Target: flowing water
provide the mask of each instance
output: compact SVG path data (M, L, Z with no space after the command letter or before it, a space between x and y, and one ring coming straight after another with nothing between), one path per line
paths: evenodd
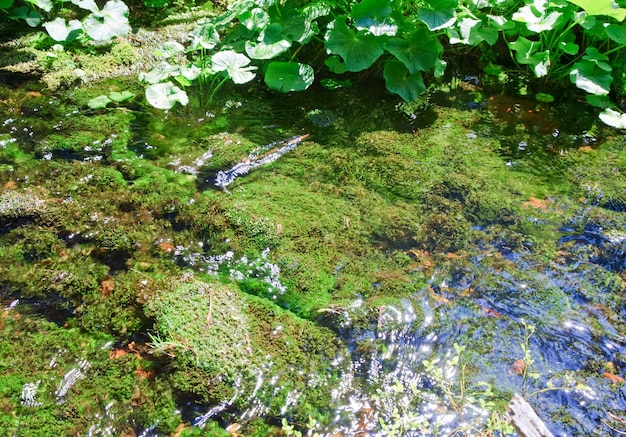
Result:
M470 124L462 126L465 141L491 148L496 144L502 170L526 175L536 197L525 198L527 215L514 227L506 206L499 210L501 216L471 222L469 245L458 250L437 241L388 237L378 230L370 241L383 265L402 253L411 267L402 283L410 291L375 306L367 296L385 287L384 278L336 305L330 300L315 313L316 323L330 328L347 348L348 355L338 355L330 365L340 376L335 386L316 385L314 374L307 376L311 389L322 387L331 392L332 404L321 418L297 425L301 429L328 436L399 435L475 435L486 429L509 433L489 415L497 403L502 407L513 392L524 395L555 435L608 435L625 432L626 387L622 378L626 369L624 274L626 267L626 195L619 186L609 194L606 179L624 177L623 161L596 163L603 178L585 175L585 165L574 171L560 159L568 153L592 153L608 141L617 157L625 152L622 132L592 132L588 115L543 107L524 97L505 97L466 83L449 90L432 93L431 104L474 115ZM126 110L133 113L130 150L140 159L155 163L171 173L193 177L198 191L213 190L226 197L213 182L215 173L233 168L246 153L222 159L202 141L209 135L225 144L242 137L251 144L247 151L306 133L319 147L315 152L306 140L277 159L293 163L306 153L318 153L322 165L354 147L360 134L390 130L418 136L433 124L441 131L457 128L432 109L397 107L396 99L373 86L366 94L356 89L333 92L321 90L283 96L255 90L232 94L219 111L199 116L183 111L163 115L136 106ZM279 369L269 360L249 386L242 380L232 396L207 404L179 396L176 413L197 430L213 419L237 436L234 426L263 416L280 428L280 417L290 422L301 407L302 391L289 391L279 412L267 404L290 372L306 372L305 368ZM232 280L245 282L246 275L262 278L274 290L265 297L290 309L286 283L281 282L281 249L266 251L255 261L230 250L228 238L219 233L215 241L186 241L189 230L171 219L174 236L155 241L179 267L212 275L228 266ZM47 107L63 97L53 97L30 110L6 89L3 98L10 103L4 112L0 148L16 145L42 162L64 161L105 166L116 159L106 148L115 146L115 136L96 138L87 147L48 150L38 145L73 116L55 113ZM67 356L48 392L57 404L71 403L74 388L100 377L89 362L104 351L114 351L141 336L123 340L114 345L103 341L88 354L57 351L48 366L55 369L57 357ZM62 326L73 312L60 296L22 298L9 286L0 289L7 313L42 314ZM117 423L120 404L101 400L102 409L79 435L117 435L130 428L142 436L160 435L156 419L151 427ZM17 158L1 164L5 194L16 183L42 196ZM438 196L442 205L422 205L425 214L456 202L469 202L467 189L452 182L440 196L432 186L420 199ZM125 269L135 248L129 244L91 256L109 266L109 276ZM23 379L21 403L27 410L41 408L44 390L41 381ZM242 196L238 207L244 208L248 181L257 181L273 169L260 166L229 186L233 197ZM87 229L61 231L64 253L93 238ZM14 218L4 212L3 234L31 224L36 212ZM305 173L311 187L323 169L293 167L286 175ZM407 203L415 201L397 186L384 194ZM341 278L351 258L339 259L329 275ZM73 193L51 193L57 202L71 202L81 189ZM93 223L108 223L102 212L91 211ZM193 154L182 154L180 144L194 144ZM280 337L282 327L277 325L269 335ZM154 221L154 217L136 217L147 224ZM40 174L29 176L43 186ZM523 229L532 229L532 238L523 235ZM139 397L132 396L134 408L140 405ZM433 224L438 239L444 231ZM167 204L160 213L167 219ZM244 269L248 262L258 270Z

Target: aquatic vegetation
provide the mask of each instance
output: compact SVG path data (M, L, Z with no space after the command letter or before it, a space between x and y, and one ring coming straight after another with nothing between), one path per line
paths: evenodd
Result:
M8 133L0 137L0 205L0 296L6 309L0 317L0 352L10 360L0 388L7 429L30 420L24 435L36 435L35 426L60 433L124 433L131 422L135 433L221 434L234 421L244 436L278 434L285 418L285 433L352 434L366 427L375 436L413 426L450 434L457 429L507 429L502 414L512 392L539 393L528 400L552 430L572 434L608 426L601 420L623 408L618 383L625 367L622 341L624 292L623 138L604 128L595 128L596 141L588 144L581 128L556 123L555 108L495 97L480 89L482 109L468 109L479 88L430 92L428 109L410 105L404 109L380 86L364 94L359 89L309 90L298 96L280 95L255 88L231 90L223 110L199 116L193 108L162 113L131 102L123 109L86 109L90 99L127 89L128 80L69 90L54 96L1 93L8 103L2 114ZM213 184L217 173L249 157L258 161L282 148L281 140L305 131L311 133L305 144L231 182L228 195ZM47 367L56 349L70 349L61 370ZM83 351L103 334L114 344L103 350ZM16 360L15 346L35 355L37 366ZM537 378L516 373L522 359ZM68 336L46 348L45 336ZM523 321L537 328L527 337Z
M310 135L305 134L288 139L280 142L267 145L252 151L245 160L237 164L232 168L225 171L218 171L213 184L226 190L226 186L231 184L236 178L245 175L254 169L271 163L279 159L282 155L295 149L299 143Z
M125 3L120 0L109 0L100 8L94 1L86 0L76 0L71 2L77 9L91 12L79 20L74 18L68 22L64 17L60 16L42 23L42 21L57 14L67 13L60 10L67 7L63 2L40 0L30 2L26 5L16 6L14 0L7 0L0 5L0 10L12 20L22 20L31 27L37 27L41 25L55 41L71 41L84 34L96 41L106 41L118 36L125 35L131 31L128 21L128 8Z
M336 378L337 370L330 364L343 351L330 331L298 318L280 309L267 300L244 294L234 286L217 283L183 279L173 285L172 289L164 290L149 303L150 310L155 313L158 336L153 336L153 353L165 353L174 357L175 366L174 385L180 389L194 394L204 401L214 405L223 405L221 412L231 405L251 405L253 415L266 414L270 411L300 415L308 413L293 406L302 405L316 414L326 406L327 399L322 388ZM205 381L196 388L192 382L197 379ZM313 374L319 375L316 379L307 379Z

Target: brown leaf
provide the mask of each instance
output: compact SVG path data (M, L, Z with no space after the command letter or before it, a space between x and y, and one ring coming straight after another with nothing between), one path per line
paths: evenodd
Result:
M155 375L153 371L149 371L143 370L139 368L133 372L133 374L140 377L140 378L147 379L151 382L153 380Z
M111 349L109 353L109 358L112 359L117 359L129 353L125 350L120 348L121 349Z
M160 249L164 252L171 253L169 252L174 252L176 248L175 247L174 245L168 242L163 242L158 245Z
M177 428L172 432L171 436L174 437L180 437L183 433L189 426L187 424L183 423L182 423L177 426Z
M240 428L241 430L241 425L237 423L232 423L226 427L226 431L232 436L230 437L238 437L242 435L239 432Z
M609 372L605 372L604 371L603 376L608 379L615 384L621 384L625 382L625 379L622 377L618 375Z
M136 437L137 435L134 430L133 428L128 425L120 432L120 433L119 437Z
M503 316L502 314L491 308L487 307L482 307L485 312L488 316L491 316L497 318L502 318Z
M510 372L517 375L522 375L524 371L525 367L525 363L523 359L519 359L514 361L510 368Z
M105 297L107 297L111 295L111 294L114 290L114 281L109 277L101 282L101 294Z
M528 201L523 203L524 208L525 207L530 207L544 211L546 211L549 203L549 201L544 199L538 199L531 196Z

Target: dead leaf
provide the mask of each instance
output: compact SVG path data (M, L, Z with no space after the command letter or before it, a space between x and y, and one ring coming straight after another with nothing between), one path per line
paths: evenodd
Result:
M128 425L120 432L120 433L119 437L136 437L137 435L133 429L133 428Z
M8 181L8 182L4 184L4 188L7 189L12 189L17 187L17 183L14 181Z
M603 376L608 379L615 384L621 384L625 382L625 379L622 377L618 375L609 372L605 372L604 371Z
M28 91L27 94L28 96L33 97L40 97L41 95L41 93L37 91Z
M112 359L117 359L129 353L125 350L120 348L121 349L111 349L109 353L109 358Z
M525 363L523 359L519 359L514 361L510 368L510 372L517 375L523 375L525 368Z
M241 430L241 425L237 423L233 423L229 425L228 425L225 430L233 437L238 437L242 434L239 433L240 428Z
M187 428L189 428L188 424L182 423L178 425L172 433L171 436L174 437L180 437Z
M594 149L590 146L582 146L578 148L579 151L586 152L592 152L593 150Z
M134 353L141 358L143 356L148 354L148 350L149 348L147 344L143 343L139 343L139 344L133 341L133 342L129 343L128 346L129 351L133 352Z
M436 294L434 290L429 285L428 287L428 291L430 296L435 302L443 304L449 304L450 300L443 296Z
M175 247L174 245L168 242L163 242L158 245L160 249L164 252L171 253L169 252L174 252L176 248Z
M547 200L543 199L538 199L531 196L528 201L523 203L524 208L525 207L530 207L544 211L546 211L549 203L551 203Z
M151 381L153 380L155 375L153 371L149 371L143 370L139 368L133 372L133 374L141 378Z
M485 312L488 316L491 316L497 318L502 318L503 316L502 314L491 308L487 307L482 307Z
M114 281L109 277L101 282L101 294L105 297L107 297L111 295L111 294L114 290Z

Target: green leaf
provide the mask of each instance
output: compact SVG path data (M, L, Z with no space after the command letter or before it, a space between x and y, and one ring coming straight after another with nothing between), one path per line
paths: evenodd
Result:
M14 1L15 0L0 0L0 9L6 10L10 8L13 5Z
M238 17L241 24L248 29L253 31L262 29L266 27L270 20L270 18L267 12L261 8L257 7L245 12Z
M133 93L126 90L121 92L111 91L109 94L109 98L113 101L117 103L120 103L131 99L135 96L134 95Z
M291 46L291 41L286 39L282 39L273 43L267 44L263 42L256 43L249 41L245 41L245 49L246 53L250 58L257 59L271 59L287 51Z
M306 14L297 14L295 15L290 15L281 21L283 35L284 35L290 39L301 44L308 42L313 35L319 33L319 29L316 23L311 20Z
M347 70L346 64L342 61L340 57L336 55L332 55L326 59L324 64L328 67L330 71L336 74L344 74Z
M621 45L622 44L626 44L626 26L622 25L613 24L609 24L605 29L607 36L612 40L616 42Z
M188 104L188 96L183 90L173 85L171 81L168 82L149 85L146 89L145 94L147 100L154 108L166 110L173 108L177 101L184 106Z
M450 43L455 44L462 43L475 46L484 40L490 45L494 45L498 38L498 30L495 28L483 26L482 21L468 17L464 17L461 21L456 23L456 28L449 28L450 38Z
M612 102L609 97L605 95L601 96L593 94L587 94L585 98L588 104L592 106L597 107L604 109L609 108L614 108L617 106Z
M575 55L577 54L579 50L579 46L573 42L569 42L561 41L558 46L563 52L569 55Z
M249 66L250 59L244 55L230 50L221 51L211 57L213 70L217 72L221 71L225 71L235 84L241 84L246 83L254 79L256 73L253 72L258 68L254 66Z
M614 7L614 0L567 0L570 2L580 7L590 15L595 16L609 16L621 22L626 18L626 8Z
M409 34L405 39L393 38L384 47L399 60L404 64L411 74L421 71L426 71L431 69L435 64L439 58L442 52L442 48L436 36L425 28L421 27Z
M619 112L609 108L607 108L599 114L599 118L605 123L610 126L620 129L626 129L626 114Z
M338 17L329 25L330 29L326 36L326 48L330 53L340 55L346 63L347 71L356 72L364 70L370 67L384 53L384 40L369 33L363 31L355 32L347 26L345 16Z
M314 70L310 65L292 62L280 62L276 61L270 63L265 73L265 82L270 89L285 93L292 91L302 91L308 88L314 82Z
M184 46L176 41L166 41L156 50L153 53L153 55L167 59L185 51Z
M190 81L192 81L198 78L202 72L202 69L197 66L193 64L189 65L191 66L183 66L181 69L181 75L185 78Z
M93 39L97 41L105 41L117 36L122 36L128 34L131 29L128 23L128 7L120 0L109 0L101 11L90 14L83 22L83 27L86 33Z
M172 76L176 76L180 74L179 67L172 65L166 61L163 61L158 64L149 72L141 72L138 77L139 81L146 82L152 84L160 82Z
M546 103L551 103L555 101L554 96L548 93L538 93L535 95L535 99L539 102Z
M64 18L57 17L56 19L49 22L44 23L43 26L52 38L57 41L62 41L73 40L82 30L82 23L77 20L71 20L68 24ZM71 34L73 37L69 38Z
M546 7L549 0L534 0L533 5L529 4L522 7L515 13L512 16L512 20L525 23L528 30L537 33L547 31L554 29L558 19L563 15L561 12L553 11L547 14Z
M106 107L112 100L108 98L108 97L104 95L99 96L89 100L87 104L89 108L94 109L101 109Z
M570 80L579 88L592 94L601 95L606 95L609 93L612 80L611 73L607 71L597 67L596 63L586 60L575 63L572 70L570 73Z
M9 18L16 20L23 20L31 27L37 27L41 22L41 18L40 14L26 6L21 6L11 9L9 14Z
M310 3L306 5L302 8L302 12L306 17L310 21L316 20L317 18L326 16L330 14L332 10L331 4L321 1L323 2L316 2Z
M352 8L350 16L354 21L357 29L366 29L373 34L377 36L384 35L393 36L397 33L398 27L394 20L389 16L392 11L390 0L363 0L359 3L355 3Z
M445 70L447 66L447 62L442 59L438 59L435 64L433 69L434 77L438 79L444 76Z
M626 44L626 26L617 24L610 24L604 29L608 37L614 41L619 44Z
M525 38L520 36L516 41L509 43L510 48L515 51L515 57L516 61L520 64L533 64L532 56L540 46L540 42L531 41Z
M456 20L456 14L455 10L458 5L458 0L426 0L418 12L418 18L427 25L430 30L433 31L451 27Z
M491 15L487 14L486 16L489 20L489 26L498 30L511 30L515 28L515 23L502 16Z
M220 43L220 36L217 30L215 25L212 23L207 23L197 28L190 34L191 38L191 42L190 47L191 50L205 49L209 50L214 48L218 44Z
M597 48L593 47L586 47L586 55L581 59L589 61L597 65L599 68L608 72L612 71L612 67L608 63L609 58L605 55L600 52Z
M405 101L410 102L416 100L425 90L425 86L420 73L410 74L409 71L401 61L392 60L386 63L383 74L386 86L388 90L401 96Z
M50 12L52 10L53 4L51 0L26 0L27 2L46 12Z
M78 6L83 9L87 10L93 13L96 13L100 11L99 7L98 6L94 0L71 0L71 4L72 3Z

